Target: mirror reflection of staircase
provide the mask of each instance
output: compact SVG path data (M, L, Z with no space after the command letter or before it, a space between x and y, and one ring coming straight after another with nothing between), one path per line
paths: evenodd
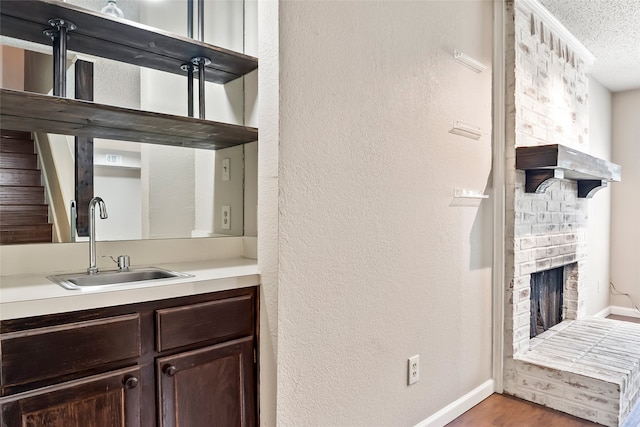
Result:
M37 243L52 241L52 225L49 221L48 206L45 201L45 189L42 183L41 172L38 167L38 159L34 149L34 143L30 132L23 132L8 130L0 130L0 244Z

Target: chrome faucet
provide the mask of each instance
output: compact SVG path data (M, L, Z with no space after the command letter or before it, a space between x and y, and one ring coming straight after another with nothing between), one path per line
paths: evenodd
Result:
M103 219L109 218L106 210L106 206L102 198L98 197L93 197L89 203L89 220L90 254L90 265L86 273L90 275L97 274L99 270L96 264L96 250L95 227L95 208L98 204L100 212L100 218Z

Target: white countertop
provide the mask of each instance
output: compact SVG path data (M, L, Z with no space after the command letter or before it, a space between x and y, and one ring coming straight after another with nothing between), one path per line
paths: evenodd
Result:
M0 276L0 320L10 319L126 304L206 293L259 285L257 261L253 259L241 258L233 259L167 264L157 264L152 266L189 274L193 276L149 281L98 289L68 290L51 281L43 274L31 274L7 276ZM138 267L149 267L132 265L133 271Z

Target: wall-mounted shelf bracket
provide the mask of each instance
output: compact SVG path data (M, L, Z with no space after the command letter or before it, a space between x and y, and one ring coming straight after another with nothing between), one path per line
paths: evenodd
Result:
M601 189L608 187L608 182L604 180L577 180L578 186L578 198L584 198L591 199L595 193Z
M564 172L561 170L553 170L542 169L538 170L525 170L525 192L530 193L545 193L549 186L550 186L559 179L564 179Z

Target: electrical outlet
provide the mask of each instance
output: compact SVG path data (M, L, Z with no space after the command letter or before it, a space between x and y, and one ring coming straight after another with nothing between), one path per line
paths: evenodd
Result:
M230 179L230 158L226 158L222 160L222 180L225 181L229 181Z
M222 206L222 221L221 228L225 230L230 230L231 227L230 206L224 205L226 206Z
M408 385L411 385L419 381L419 355L414 355L408 359Z

